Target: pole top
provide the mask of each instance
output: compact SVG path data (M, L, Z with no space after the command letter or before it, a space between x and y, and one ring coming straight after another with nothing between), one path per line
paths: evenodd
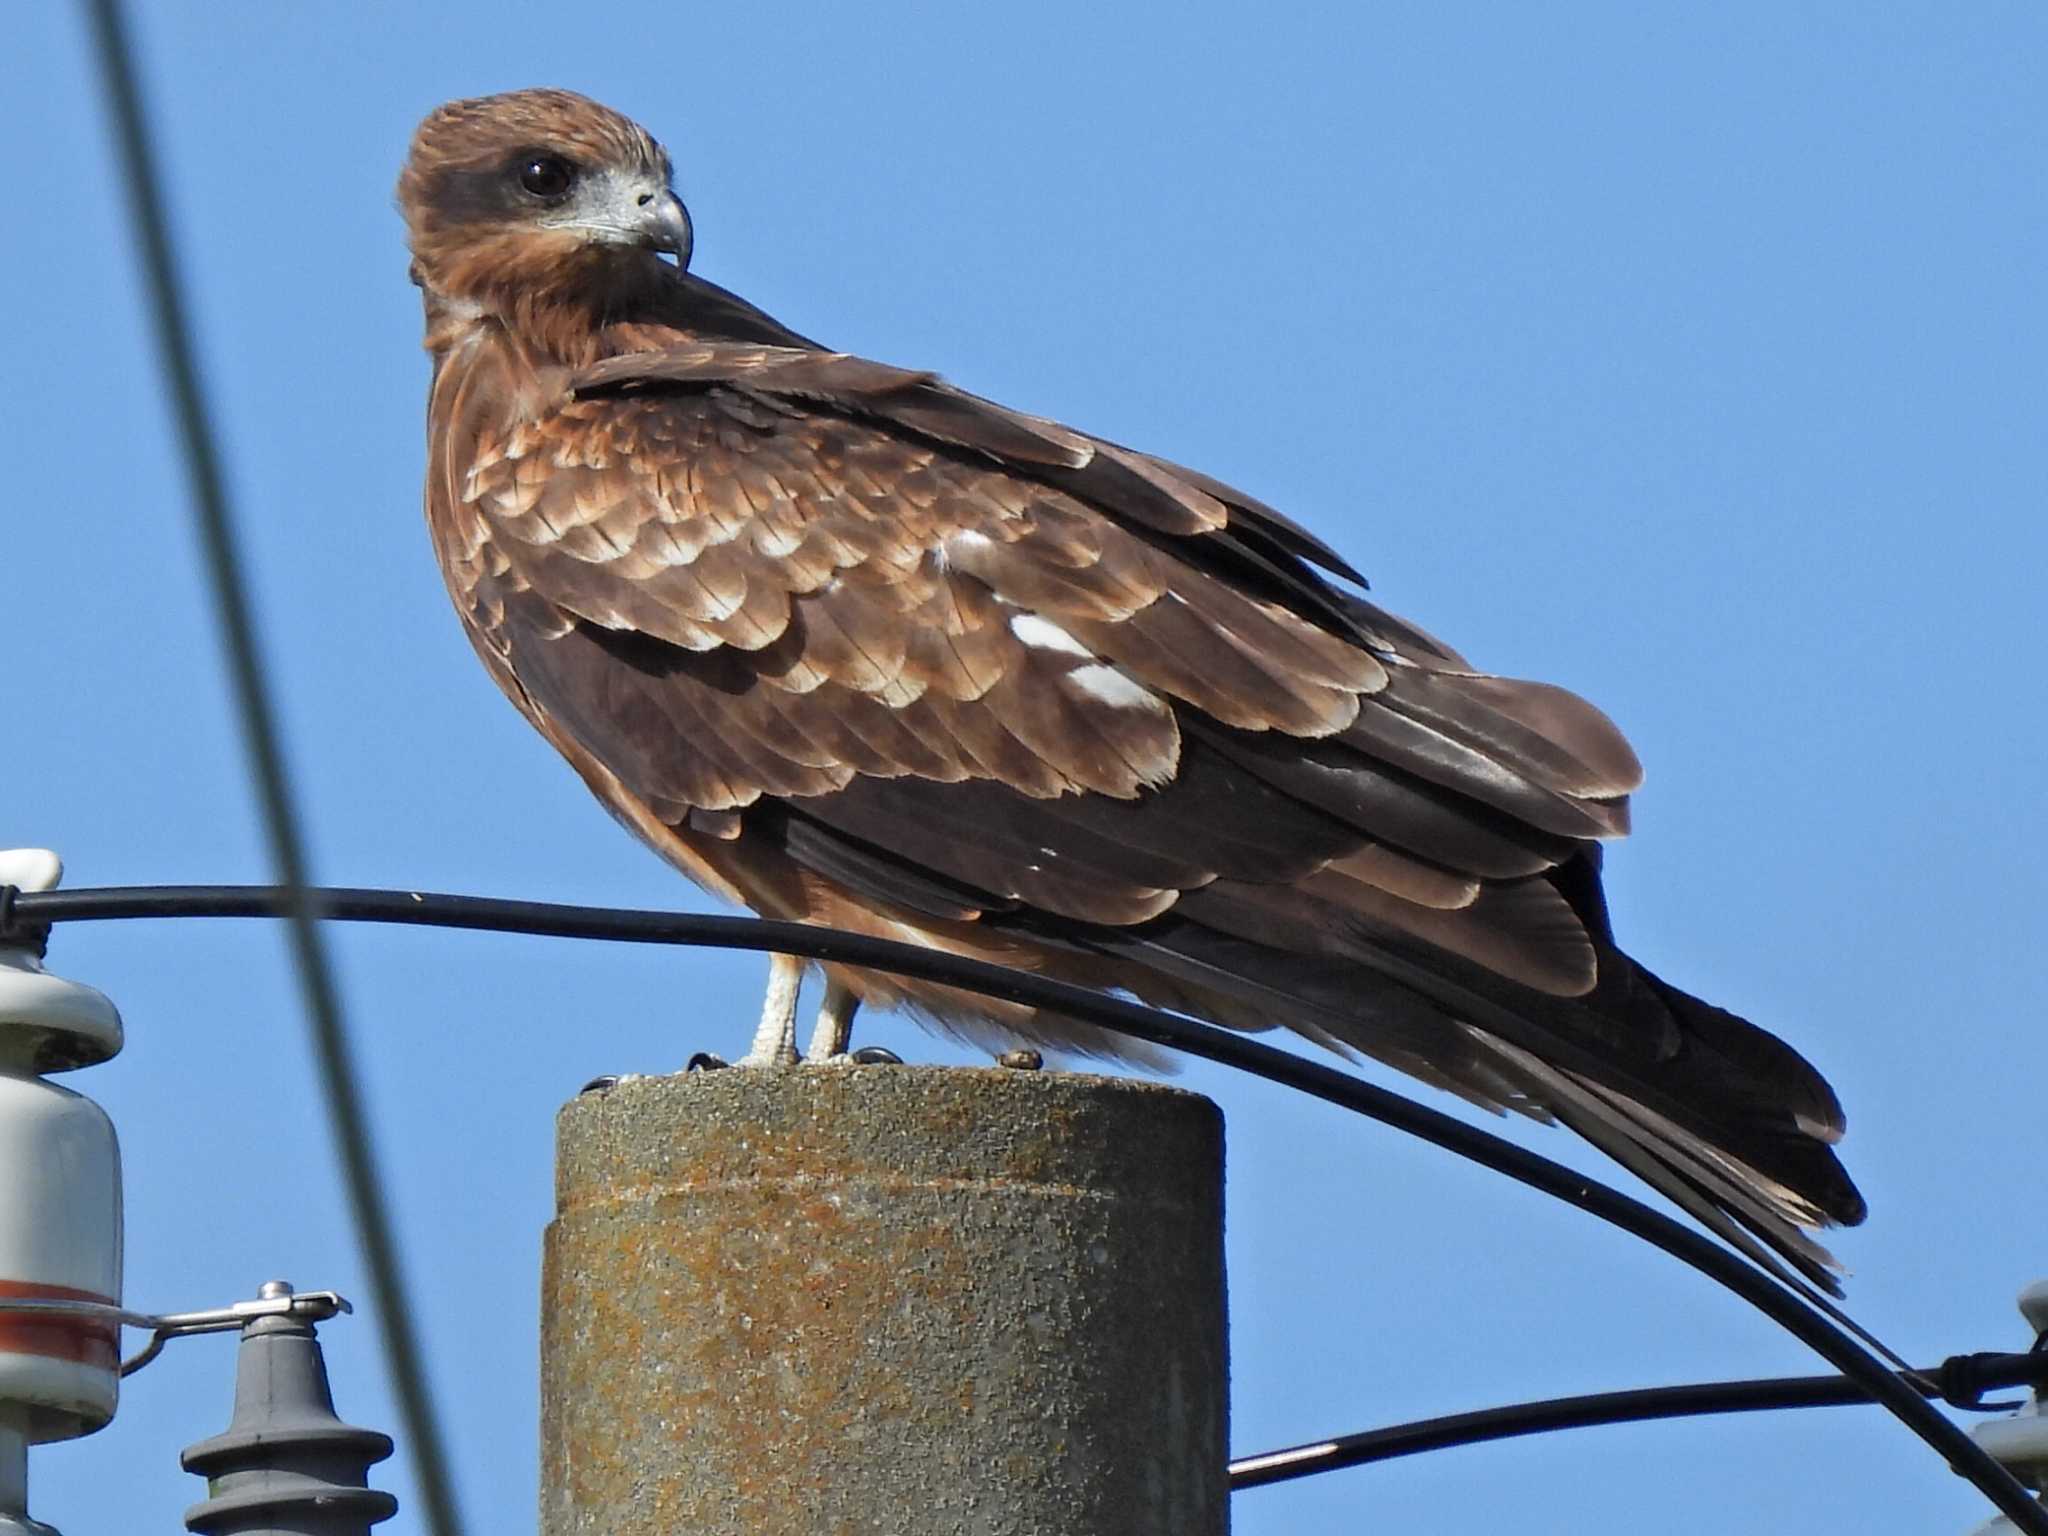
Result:
M1213 1536L1227 1528L1227 1359L1222 1237L1223 1119L1214 1103L1181 1089L1125 1079L1012 1069L848 1064L724 1070L620 1080L570 1101L557 1118L557 1205L542 1272L542 1536L729 1536L854 1530L912 1536L1001 1531L1011 1536Z

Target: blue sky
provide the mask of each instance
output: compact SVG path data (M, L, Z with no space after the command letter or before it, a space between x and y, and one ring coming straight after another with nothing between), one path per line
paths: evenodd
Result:
M1856 1314L1911 1357L2025 1344L2011 1296L2048 1267L2037 1214L2047 740L2038 654L2048 541L2045 12L2027 4L843 7L481 4L282 7L245 0L151 0L138 34L256 590L321 879L635 905L706 904L617 830L480 674L450 614L418 518L425 360L390 187L414 122L441 99L539 83L577 87L641 117L671 147L698 230L697 267L806 332L1211 470L1310 522L1373 578L1378 596L1495 669L1572 685L1617 717L1649 767L1634 837L1608 865L1622 938L1656 969L1792 1038L1838 1085L1871 1222L1839 1239ZM0 135L8 161L5 559L12 648L1 673L0 843L58 847L76 885L266 878L82 26L57 3L19 7L0 64ZM1814 1358L1688 1270L1503 1181L1282 1090L1190 1065L1228 1115L1235 1450L1567 1391L1816 1369ZM739 1049L759 1000L757 959L443 934L343 930L335 940L471 1529L529 1529L534 1506L537 1267L556 1105L597 1072L669 1070L696 1048ZM52 965L111 992L130 1025L124 1056L73 1081L115 1114L128 1156L130 1301L159 1310L227 1301L274 1275L363 1295L279 933L255 923L63 930ZM1243 1536L1366 1529L1553 1532L1777 1530L1967 1531L1983 1514L1973 1493L1874 1411L1838 1411L1566 1435L1422 1458L1239 1497ZM226 1422L231 1346L183 1343L133 1383L110 1430L34 1458L35 1511L68 1531L167 1528L201 1491L175 1453ZM326 1330L343 1414L395 1431L368 1316ZM967 1059L898 1020L862 1032L921 1060ZM1508 1132L1609 1178L1562 1134ZM409 1495L403 1452L381 1481Z

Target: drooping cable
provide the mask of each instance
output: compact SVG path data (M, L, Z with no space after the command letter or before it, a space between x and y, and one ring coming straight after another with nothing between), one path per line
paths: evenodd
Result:
M320 930L305 894L307 879L303 843L239 554L226 483L199 371L141 91L120 0L85 0L131 213L139 243L160 358L169 392L243 735L274 867L283 884L291 947L322 1087L344 1173L347 1197L380 1320L390 1373L413 1462L424 1521L432 1536L460 1536L461 1527L413 1324L339 997Z
M1696 1416L1809 1407L1870 1405L1873 1399L1861 1384L1840 1374L1699 1383L1608 1392L1526 1402L1420 1420L1233 1459L1228 1470L1233 1492L1415 1454L1558 1430ZM2048 1358L2037 1354L1959 1356L1939 1368L1911 1373L1906 1383L1926 1395L1951 1372L1949 1366L1967 1362L1977 1391L1997 1386L2038 1385L2048 1380Z
M407 891L325 888L304 893L319 916L331 919L792 954L948 984L1017 1003L1045 1007L1127 1035L1229 1065L1367 1116L1529 1185L1649 1242L1734 1292L1804 1342L1916 1434L2028 1536L2048 1536L2048 1510L1918 1391L1802 1298L1734 1253L1660 1212L1567 1167L1355 1077L1245 1037L1067 983L917 946L793 922L505 900ZM12 904L14 920L25 927L71 920L171 917L278 917L291 909L291 893L267 887L144 887L20 894Z

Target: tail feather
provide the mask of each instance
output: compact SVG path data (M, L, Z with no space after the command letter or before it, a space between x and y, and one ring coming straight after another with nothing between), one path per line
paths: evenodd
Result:
M1602 1087L1631 1099L1658 1121L1690 1135L1739 1167L1759 1189L1775 1191L1774 1204L1789 1218L1805 1224L1857 1225L1867 1214L1866 1204L1832 1149L1847 1127L1841 1106L1823 1076L1796 1051L1762 1028L1670 985L1618 951L1607 948L1601 955L1602 983L1585 1002L1616 1017L1674 1024L1676 1049L1660 1059L1613 1076L1595 1076Z
M1792 1049L1752 1024L1663 982L1611 946L1601 945L1599 986L1582 998L1562 998L1521 987L1443 954L1387 952L1368 961L1288 950L1168 917L1108 940L1104 945L1163 979L1132 990L1231 1027L1286 1026L1362 1052L1481 1104L1554 1118L1625 1165L1743 1253L1807 1292L1841 1295L1834 1258L1800 1228L1862 1221L1866 1206L1832 1149L1844 1126L1839 1105L1818 1072Z
M1559 1121L1672 1199L1703 1225L1782 1280L1806 1293L1815 1288L1832 1297L1841 1297L1839 1261L1796 1224L1811 1204L1697 1137L1614 1092L1549 1066L1530 1053L1473 1029L1525 1079L1527 1091L1551 1106Z

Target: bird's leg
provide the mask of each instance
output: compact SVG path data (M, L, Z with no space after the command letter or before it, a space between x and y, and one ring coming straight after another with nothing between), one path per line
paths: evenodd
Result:
M806 1055L808 1062L845 1064L853 1019L860 1005L860 997L837 981L829 979Z
M735 1065L742 1067L784 1066L796 1064L795 1021L804 961L799 957L772 953L768 986L760 1022L748 1053Z

